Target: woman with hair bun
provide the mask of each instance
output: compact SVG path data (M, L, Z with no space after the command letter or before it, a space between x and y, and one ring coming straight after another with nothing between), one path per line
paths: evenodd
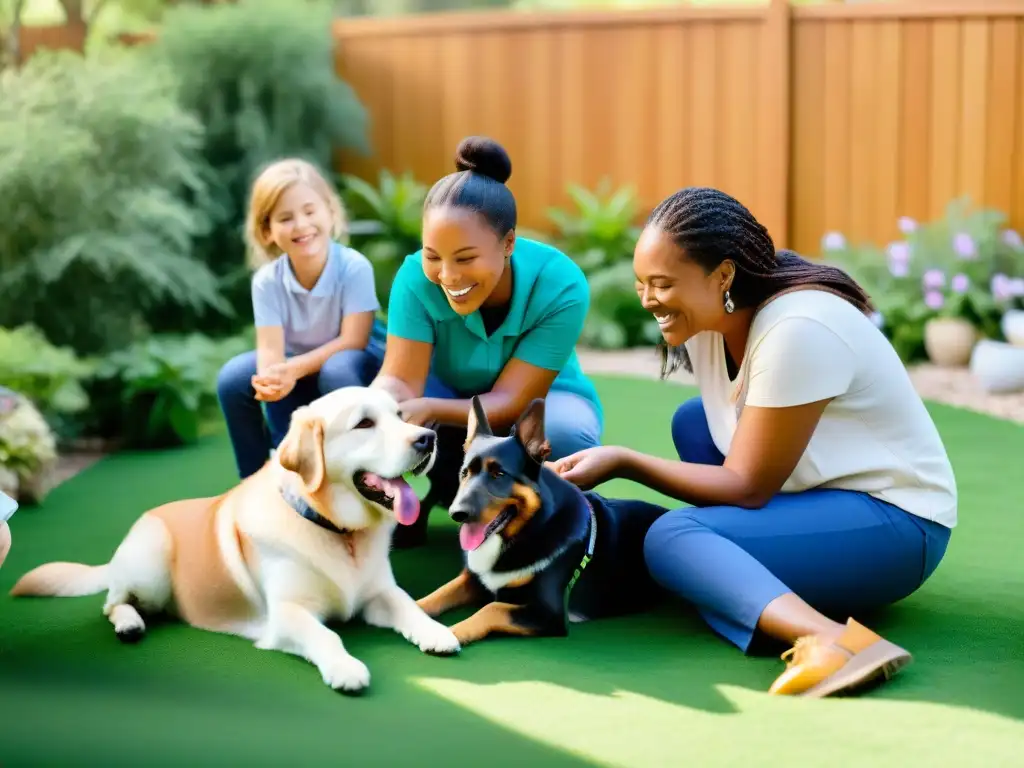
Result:
M430 506L450 503L457 485L472 395L479 396L494 432L507 431L533 398L546 398L546 432L553 460L599 444L604 418L595 388L582 371L574 350L589 310L589 285L581 269L566 255L552 246L516 235L517 209L515 198L506 183L511 174L511 160L499 143L485 137L466 137L458 146L455 161L456 171L438 180L425 198L421 250L406 257L393 282L389 303L386 352L373 386L386 387L402 404L403 416L412 423L436 427L440 451L431 474L431 489L416 525L396 530L396 546L413 546L424 541Z

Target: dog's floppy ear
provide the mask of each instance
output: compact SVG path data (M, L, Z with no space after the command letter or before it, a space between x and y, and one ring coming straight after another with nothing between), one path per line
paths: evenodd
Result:
M464 448L467 449L476 437L481 436L492 436L493 434L487 418L486 413L480 401L478 396L474 395L471 400L472 404L468 417L467 424L467 435Z
M277 456L282 467L299 474L310 494L315 493L320 490L326 478L326 469L323 445L324 437L324 425L322 420L313 416L300 407L293 415L289 431L279 446Z
M520 417L515 426L514 434L532 460L538 464L543 464L550 454L551 448L544 432L545 406L545 401L539 398L533 400Z

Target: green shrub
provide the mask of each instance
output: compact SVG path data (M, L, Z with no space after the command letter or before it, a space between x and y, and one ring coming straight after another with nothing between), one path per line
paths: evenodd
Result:
M23 69L0 74L0 207L4 218L0 233L0 326L34 323L51 342L87 354L121 346L144 332L155 304L201 313L211 309L228 312L213 273L191 259L192 241L205 232L210 222L185 196L202 200L201 125L178 106L172 78L164 68L140 66L130 57L102 61L65 51L37 53Z
M206 126L201 150L212 171L208 180L213 194L207 210L216 224L198 244L194 254L224 280L231 302L242 318L252 317L242 234L250 183L262 165L284 156L301 156L330 172L336 151L343 148L367 151L367 114L350 86L335 74L336 45L331 31L332 13L329 3L300 3L290 0L261 0L202 7L181 6L166 13L155 43L139 48L139 55L169 66L179 81L180 103ZM170 309L160 325L161 330L201 329L207 332L233 331L240 326L236 321L214 324Z
M422 211L427 191L426 185L416 181L409 172L397 177L386 170L381 172L378 187L351 175L343 175L342 196L351 219L351 245L366 255L373 265L378 296L381 306L386 309L392 282L404 258L421 248Z
M198 438L205 422L217 416L216 379L219 368L229 358L252 347L251 341L245 334L215 340L199 334L183 335L156 335L110 355L99 362L89 390L94 404L90 411L89 434L116 439L129 448L159 448L192 443Z
M93 369L88 361L80 359L71 349L53 346L35 326L25 325L14 329L0 328L0 385L26 396L51 423L64 417L80 413L88 407L89 400L83 385Z
M635 223L639 215L639 204L635 191L629 187L613 190L607 181L602 181L594 192L574 184L569 186L568 193L575 205L574 210L550 209L549 216L557 227L553 242L573 259L587 275L591 290L591 308L580 340L581 344L598 348L613 349L654 344L661 338L657 325L650 313L644 310L636 293L632 259L633 251L641 230Z

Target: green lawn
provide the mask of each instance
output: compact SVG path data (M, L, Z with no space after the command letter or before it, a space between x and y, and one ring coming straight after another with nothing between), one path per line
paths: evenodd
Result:
M952 455L961 489L961 520L944 563L921 592L873 620L873 626L914 652L917 660L896 681L863 698L814 701L768 697L764 692L783 666L776 657L746 657L711 634L691 613L673 605L651 615L575 627L569 639L488 641L469 648L458 658L429 658L391 633L358 626L342 629L347 647L368 664L373 675L372 691L357 699L330 692L311 665L283 654L258 651L245 641L173 625L157 626L138 646L122 646L101 613L102 598L15 601L5 595L19 574L46 559L105 560L133 519L145 508L173 498L218 492L232 482L233 468L226 439L218 435L189 450L111 457L60 487L40 510L21 509L12 521L14 549L0 573L0 765L23 765L415 765L569 765L669 766L865 764L868 755L883 765L1010 765L1024 748L1024 573L1019 564L1024 523L1020 491L1024 429L988 418L937 405L933 410ZM668 421L675 405L692 391L655 382L599 378L609 416L606 440L670 455ZM443 514L434 514L431 546L394 555L398 579L417 597L454 574L460 560L454 527ZM616 484L606 493L641 493L634 485Z

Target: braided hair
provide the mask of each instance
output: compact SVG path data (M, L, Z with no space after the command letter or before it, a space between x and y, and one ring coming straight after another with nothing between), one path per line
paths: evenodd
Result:
M687 187L664 199L651 213L646 226L660 229L693 261L709 274L727 258L734 262L736 270L729 292L736 309L757 308L781 292L803 286L816 286L845 298L866 315L873 311L870 298L852 278L839 268L809 261L788 250L776 250L772 239L766 228L738 200L719 190L703 187ZM662 342L660 349L662 360L661 377L665 378L682 366L691 373L692 365L684 346L670 348Z

